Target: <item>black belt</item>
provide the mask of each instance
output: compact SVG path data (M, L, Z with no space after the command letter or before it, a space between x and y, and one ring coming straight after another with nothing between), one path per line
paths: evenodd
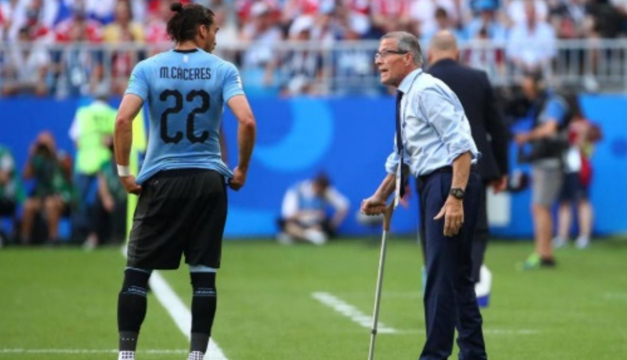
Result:
M429 177L435 174L440 173L452 173L453 171L453 167L449 165L450 166L445 166L437 169L427 174L419 176L418 179L420 185L424 184L424 182L428 180ZM472 164L470 168L470 173L477 173L476 165Z

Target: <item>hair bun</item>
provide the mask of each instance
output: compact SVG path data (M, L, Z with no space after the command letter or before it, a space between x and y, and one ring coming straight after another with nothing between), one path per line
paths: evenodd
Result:
M176 12L181 12L183 9L183 7L181 3L179 2L174 2L176 3L172 3L170 7L171 11Z

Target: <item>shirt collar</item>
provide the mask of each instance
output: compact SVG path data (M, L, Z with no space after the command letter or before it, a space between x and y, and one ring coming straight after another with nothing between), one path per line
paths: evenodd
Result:
M422 69L418 68L409 73L402 81L398 87L398 91L399 91L405 94L409 91L414 80L416 78L422 73Z

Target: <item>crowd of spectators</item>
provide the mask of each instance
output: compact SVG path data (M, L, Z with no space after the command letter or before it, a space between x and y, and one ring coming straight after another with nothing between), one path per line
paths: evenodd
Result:
M505 64L524 70L535 70L547 65L556 55L555 39L583 39L614 38L627 34L627 1L623 0L194 0L213 9L220 28L218 45L249 44L242 52L230 56L243 70L245 83L254 88L274 87L284 94L325 92L312 85L329 72L346 79L372 74L372 53L360 51L343 51L331 57L331 66L324 66L320 52L306 51L279 53L272 47L285 39L295 42L311 41L320 45L329 45L340 40L376 39L388 31L405 30L417 35L425 44L437 30L451 29L461 41L481 40L504 45L501 51L476 49L463 54L464 60L474 66ZM5 48L0 53L0 83L2 94L83 94L93 92L100 86L121 94L135 62L170 46L165 24L171 15L169 5L174 0L0 0L0 41L6 45L20 40L28 46ZM65 52L49 50L46 46L52 44L71 44L79 41L86 44L117 44L131 42L154 46L150 52L136 52L119 46L108 52L95 51L83 46ZM350 81L342 81L343 85L350 88Z

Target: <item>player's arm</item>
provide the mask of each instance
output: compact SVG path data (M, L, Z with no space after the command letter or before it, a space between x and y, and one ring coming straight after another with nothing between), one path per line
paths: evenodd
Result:
M124 186L129 193L138 194L141 192L141 187L136 184L134 176L130 174L129 165L132 142L132 125L133 119L137 116L143 105L143 99L137 95L133 94L125 94L119 108L115 123L114 140L115 156L118 167L118 173Z
M228 167L228 149L226 141L226 139L223 127L221 124L219 131L219 142L222 160Z
M245 95L237 95L230 98L227 103L229 107L238 121L238 148L239 152L237 165L234 171L234 177L229 184L233 189L238 190L244 185L252 154L256 137L256 122L250 106Z

